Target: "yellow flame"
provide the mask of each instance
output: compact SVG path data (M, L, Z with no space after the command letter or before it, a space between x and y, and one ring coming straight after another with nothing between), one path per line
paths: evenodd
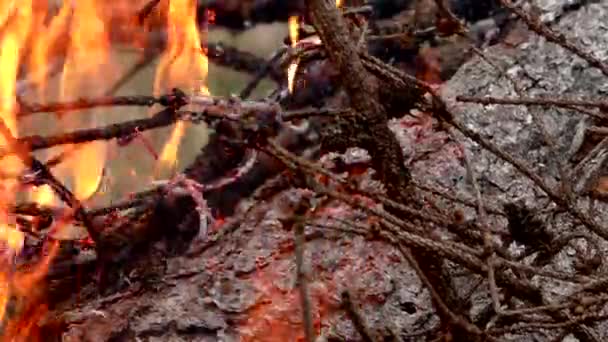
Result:
M176 167L178 147L179 147L181 139L183 136L185 129L184 122L180 121L176 123L169 139L165 145L159 157L160 169L157 169L157 174L162 171L159 170L168 168L173 169Z
M24 243L24 234L20 231L7 224L3 223L0 226L0 239L3 243L3 248L9 247L12 253L19 253L23 247ZM8 301L11 295L10 286L9 269L11 260L3 260L0 264L0 321L3 320ZM2 258L6 258L10 253L2 255Z
M4 241L13 251L18 252L22 249L24 241L24 233L8 225L4 224L0 226L0 240Z
M336 0L336 7L339 8L343 5L343 0Z
M0 5L0 27L2 27L0 46L0 118L14 136L18 135L16 118L14 113L15 109L16 83L23 46L31 29L32 15L32 1L3 1ZM24 244L23 233L14 228L11 224L8 212L8 207L14 199L14 194L18 183L14 180L4 180L0 185L0 244L4 250L7 246L13 252L19 252ZM0 263L0 321L4 319L5 310L10 294L10 280L7 272L11 261L3 259ZM0 160L0 169L13 174L19 173L25 167L15 155ZM0 147L8 148L8 140L0 134Z
M157 95L166 89L174 87L183 87L189 89L193 89L200 94L208 95L209 91L205 85L200 86L201 81L205 84L208 73L208 60L202 50L200 34L196 22L196 0L169 0L168 5L167 17L168 31L168 44L167 51L162 55L156 73L154 91ZM158 174L160 169L173 168L177 161L177 152L185 130L185 125L180 122L175 127L161 154L157 168Z
M297 16L290 16L288 20L289 34L292 48L295 48L298 40L299 34L299 25ZM294 86L295 78L297 71L299 60L295 59L288 67L287 73L288 87L289 93L292 94L294 90Z
M63 1L33 0L0 0L0 118L14 136L18 136L18 126L16 118L16 84L20 71L25 72L28 78L37 85L37 102L45 102L49 68L65 60L60 89L62 101L101 95L111 80L108 79L109 49L108 19L116 14L113 10L125 11L128 6L116 7L117 2L139 9L143 0L118 0L112 1L92 0ZM5 321L6 306L10 297L21 295L31 298L30 290L38 287L48 270L49 264L57 252L58 244L53 245L51 251L38 265L26 272L12 273L10 261L6 259L4 252L17 253L23 248L25 234L15 228L14 219L9 213L9 208L14 202L18 184L16 180L1 179L0 184L0 321ZM63 182L67 176L74 178L74 192L79 199L83 200L94 194L100 182L105 161L105 145L95 143L85 145L74 154L75 158L67 161L66 174L57 175ZM19 174L25 166L17 156L0 158L0 170L10 174ZM33 190L31 198L39 204L52 204L54 197L52 190L46 185ZM91 115L82 114L63 118L60 123L62 130L70 130L78 128L86 122L76 122L74 118L97 117L92 112ZM49 7L61 4L60 11L48 21ZM9 148L7 139L0 134L0 149ZM3 328L4 339L11 341L13 336ZM33 323L35 318L30 317L27 326ZM100 5L107 5L102 13ZM22 69L22 61L27 68ZM184 19L175 17L174 21ZM17 333L20 337L23 331Z
M70 31L71 39L62 75L61 98L65 100L72 99L76 97L101 95L102 85L105 78L101 73L108 64L110 59L109 52L109 37L95 0L80 0L75 2L68 1L64 2L64 7L73 5ZM104 142L98 141L85 144L69 159L66 166L74 180L73 189L74 194L78 199L83 200L88 198L95 194L101 181L106 160L107 146ZM73 128L77 128L78 122L72 117L65 120L64 125ZM98 115L90 115L82 114L78 117L87 117L93 120L93 125L97 124ZM67 150L73 146L65 146ZM93 80L97 84L90 84Z
M8 302L9 296L10 296L9 287L9 279L7 274L5 270L0 269L0 318L3 319Z
M32 190L31 195L31 199L36 203L42 206L52 205L54 201L54 192L49 186L45 184L46 185L39 186Z
M289 30L290 39L292 47L295 47L299 37L299 28L298 17L296 16L290 16L288 20Z
M15 137L18 135L17 124L14 113L16 104L15 97L17 76L22 49L30 29L32 4L31 0L17 3L11 2L12 6L6 6L2 7L3 13L0 15L5 21L0 24L4 29L0 49L0 117L4 123ZM6 207L14 198L14 189L17 184L15 180L6 180L2 183L3 188L0 192L0 211L3 211L2 216L6 216ZM11 174L18 174L22 170L24 166L17 156L11 156L2 159L0 162L0 168ZM0 135L0 146L7 147L7 141L3 135ZM6 217L2 217L0 220L6 222Z
M45 100L46 96L47 80L48 71L52 66L52 60L65 48L68 40L64 38L68 35L68 22L71 11L71 7L64 4L57 15L53 16L50 23L46 26L44 22L48 11L46 6L38 9L35 19L34 26L36 37L32 42L31 51L28 62L28 77L37 85L37 94L41 102ZM42 1L37 1L47 5L49 3Z

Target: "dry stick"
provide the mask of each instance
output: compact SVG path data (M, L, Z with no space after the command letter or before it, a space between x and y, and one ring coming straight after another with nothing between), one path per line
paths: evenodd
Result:
M167 97L139 96L105 96L103 97L87 99L82 99L66 102L43 104L27 104L27 107L20 109L20 111L15 114L19 117L27 116L38 113L59 112L65 113L66 112L76 111L101 107L124 106L147 106L149 107L167 101Z
M494 335L515 334L522 334L526 332L538 330L560 329L564 329L583 324L591 324L600 322L604 320L608 320L608 315L591 314L587 314L569 319L566 321L554 323L552 322L525 322L519 323L507 328L490 329L489 332Z
M307 3L312 21L324 45L329 58L341 74L342 82L351 101L352 108L358 113L353 122L369 131L369 137L360 137L361 145L369 150L374 166L388 190L390 196L399 199L403 198L410 179L409 171L405 167L405 163L401 149L394 135L387 126L388 118L385 110L379 102L379 89L377 80L365 70L363 63L355 46L351 41L343 18L333 1L323 0L308 0Z
M271 138L268 142L269 147L266 151L291 168L305 170L312 174L322 174L346 187L350 191L375 199L384 204L398 209L414 217L440 225L446 225L450 222L441 218L426 214L398 203L385 197L356 188L348 184L344 179L330 171L316 164L294 155L282 147ZM423 229L405 221L390 213L370 206L356 196L350 196L332 191L328 195L335 197L344 201L352 206L360 208L374 215L382 218L391 224L407 230L418 233L424 233ZM454 247L454 248L461 249L467 253L477 256L481 256L483 252L462 244L452 244L448 242L445 243ZM327 189L320 192L331 190Z
M76 214L83 223L89 235L95 242L99 242L99 233L90 220L88 215L81 202L59 181L58 181L45 165L30 155L24 147L18 143L16 138L12 134L10 130L6 125L4 121L0 119L0 134L3 135L7 143L8 150L13 152L22 160L24 164L28 166L34 175L35 179L43 182L50 186L62 201L66 202L76 213Z
M295 222L294 227L295 256L296 262L296 269L298 286L300 290L300 297L304 326L305 337L307 342L314 342L314 330L312 318L312 311L308 286L308 276L304 264L305 253L304 250L305 243L304 230L304 224L301 222Z
M26 116L38 113L49 112L68 112L101 107L124 106L145 106L149 107L158 104L167 107L174 106L178 100L184 102L180 105L189 104L204 106L208 115L234 113L262 111L279 112L281 107L278 104L271 101L242 101L237 98L227 98L208 96L186 96L180 89L175 89L173 93L168 94L157 97L151 96L104 96L95 98L83 99L73 101L43 104L28 104L28 110L17 113L18 116ZM341 109L335 109L324 108L310 114L311 115L329 115L333 113L338 113L344 111Z
M283 121L289 121L309 118L314 116L315 117L321 116L334 117L340 115L343 117L346 116L351 116L355 115L351 109L347 109L333 108L324 107L319 109L314 108L306 109L285 111L282 115Z
M489 230L488 223L483 202L480 188L472 168L468 154L465 148L464 155L465 167L468 178L473 187L477 204L477 213L483 229L483 240L485 252L489 255L486 260L488 271L487 273L490 293L495 313L500 315L502 310L501 311L500 299L496 282L495 275L496 254L493 247Z
M240 93L239 97L244 100L247 99L263 79L269 74L272 69L276 67L276 63L280 60L287 50L288 49L284 47L282 47L277 50L265 64L261 66L257 73L255 73L251 81L247 85Z
M146 18L151 14L155 7L159 4L161 0L151 0L138 12L137 17L139 24L143 24Z
M469 207L476 208L477 204L475 200L460 198L454 195L448 193L444 190L438 189L433 186L427 184L423 184L413 179L413 183L415 187L423 191L432 193L432 194L446 199L453 202L462 204ZM494 215L502 216L506 216L504 211L494 208L486 208L487 212Z
M523 20L528 27L530 29L547 40L556 44L575 54L587 62L589 65L598 69L606 76L608 76L608 65L595 57L589 52L584 51L566 38L563 33L557 32L544 25L538 17L526 12L521 7L517 6L510 0L500 0L501 4L510 10Z
M538 106L552 107L553 106L571 109L573 107L579 107L598 108L604 111L608 110L608 102L604 101L585 100L581 100L557 98L547 98L521 97L517 98L497 97L486 96L482 97L472 96L457 96L455 100L462 102L469 102L487 105L495 104L506 105L515 105ZM605 114L602 118L606 118Z
M173 108L167 108L157 113L153 116L149 118L134 120L122 123L114 124L92 129L85 129L56 135L47 137L43 137L38 135L21 137L16 139L15 143L21 146L26 147L32 151L49 148L54 146L70 144L76 144L100 140L109 140L130 135L138 132L167 126L176 122L178 118ZM14 153L4 148L0 148L0 158Z
M345 194L328 188L315 182L315 191L320 194L330 196L346 203L353 207L361 209L369 213L382 219L392 232L392 229L401 237L413 242L413 246L431 250L437 253L444 255L450 259L455 258L456 262L467 264L475 269L483 268L478 258L483 253L468 246L458 243L437 240L421 236L421 228L400 219L385 211L370 206L359 198L354 196ZM277 144L270 140L268 145L273 148L266 151L274 156L290 168L296 170L303 170L313 175L323 168L310 168L309 163L305 163L298 157L281 148L277 148ZM338 177L324 169L324 173Z
M452 323L460 327L469 333L479 336L483 336L487 341L495 341L495 339L487 335L476 326L463 318L451 310L437 291L434 284L426 277L419 264L413 256L408 248L398 245L397 247L407 261L414 270L421 281L429 291L433 299L438 310L439 310L443 313L439 316L449 317Z
M341 306L343 307L349 318L352 321L356 331L357 331L365 342L372 342L377 341L374 335L370 330L361 314L357 310L352 300L352 296L348 289L343 291L341 295Z

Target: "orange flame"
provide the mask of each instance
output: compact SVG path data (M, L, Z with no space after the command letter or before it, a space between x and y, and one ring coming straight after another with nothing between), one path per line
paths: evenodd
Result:
M16 84L20 58L22 57L23 47L28 36L32 19L32 5L31 1L3 1L0 5L0 25L3 29L0 45L0 67L2 71L0 75L0 118L13 135L17 137L17 122L14 114L15 109ZM15 229L8 214L8 207L14 199L14 195L17 185L16 180L3 180L0 185L0 249L4 252L0 262L0 322L4 319L6 305L10 297L10 277L9 272L11 265L10 255L21 250L24 240L23 233ZM0 160L0 168L14 174L18 174L25 167L15 155ZM0 147L8 148L8 140L0 134Z
M0 8L0 24L4 29L0 49L0 66L3 70L0 74L0 117L4 123L14 136L17 136L17 122L14 114L15 108L15 89L20 59L23 51L23 47L30 30L32 5L31 1L11 2L3 2ZM12 251L19 252L23 244L23 234L12 226L8 213L8 206L13 200L17 184L15 180L4 180L0 186L0 240L3 250L8 250L10 256ZM8 270L9 266L6 254L0 264L0 318L4 317L5 309L9 296ZM19 173L24 167L20 160L14 155L0 160L0 168L11 173ZM6 138L0 135L0 146L6 148L8 142Z
M37 86L38 102L45 102L48 72L54 66L64 62L61 84L59 88L61 100L71 100L80 97L102 95L96 90L105 88L103 81L109 81L107 76L109 61L109 38L106 19L101 13L99 5L105 3L97 0L62 1L61 9L48 21L50 3L46 0L0 0L0 78L0 118L14 136L18 136L16 113L16 87L19 71L26 71L26 77ZM8 208L14 202L17 185L17 180L0 180L0 255L0 290L0 321L5 321L6 305L11 297L36 297L28 291L39 286L48 269L49 264L55 254L57 246L52 246L51 251L31 271L12 274L9 256L20 251L24 242L24 234L16 229ZM93 143L84 146L70 156L63 174L55 174L63 181L68 177L74 179L73 191L80 200L87 199L95 193L100 182L105 160L105 144ZM18 322L10 320L3 331L4 337L31 340L25 335L44 311L39 303L34 303L29 314ZM11 174L19 174L25 166L17 156L11 156L0 159L0 169ZM29 196L39 204L48 205L55 201L53 191L47 186L39 186ZM76 122L74 118L93 117L97 115L79 115L61 119L62 129L70 130L79 128L86 122ZM7 139L0 134L0 148L9 148ZM23 70L22 61L28 66Z
M45 184L46 185L39 186L33 189L31 195L31 199L36 203L42 206L52 205L54 202L54 195L53 191L49 186Z
M133 16L122 11L137 11L145 0L117 0L110 2L95 0L62 1L57 7L59 11L49 18L51 3L46 0L0 0L0 118L14 136L18 135L16 112L16 86L19 72L24 71L29 80L36 85L37 102L45 102L49 87L49 70L63 66L59 89L60 99L65 101L79 98L100 96L110 83L108 72L115 72L115 65L111 63L109 26L117 20L132 20ZM28 302L28 313L17 319L11 316L2 333L11 340L31 340L36 321L47 311L36 293L59 246L54 244L49 252L31 271L11 271L11 260L1 254L13 254L20 251L24 243L24 234L15 228L14 218L9 215L9 208L14 202L18 184L16 180L0 180L0 321L6 322L6 308L10 298L19 297ZM154 87L156 95L173 87L194 88L197 93L209 95L208 89L201 81L206 82L208 62L201 47L201 38L196 22L196 0L168 0L158 6L167 6L168 45L158 68ZM102 141L82 145L68 157L55 174L61 181L71 180L73 193L81 200L88 199L98 191L106 161L107 147ZM185 130L184 123L178 122L159 159L159 165L174 164L180 142ZM90 122L102 116L94 113L66 116L59 115L61 129L70 131L87 126L99 126L99 122ZM50 205L56 201L52 189L47 186L39 186L28 195L40 205ZM9 174L19 174L25 166L17 156L10 156L0 159L0 169ZM0 134L0 149L10 148L6 138ZM76 146L64 146L63 151L72 150ZM210 13L210 21L214 20L214 13ZM137 38L127 32L126 37Z
M63 50L67 47L68 40L61 38L68 35L70 8L69 6L63 6L60 11L52 20L48 25L44 24L48 9L48 5L40 8L36 12L33 28L37 38L32 43L28 64L29 69L28 76L37 86L37 94L41 101L45 100L47 87L47 75L52 65L51 60ZM43 1L37 1L38 4Z
M100 10L95 0L80 0L76 2L64 1L64 7L73 5L71 28L71 42L68 49L62 77L61 96L64 100L76 96L90 96L101 95L98 91L100 87L99 81L106 79L102 75L102 70L106 73L110 58L109 53L109 38L104 22L100 16ZM100 141L85 144L76 152L66 165L72 174L74 180L73 189L74 195L81 200L89 198L96 192L101 180L107 152L107 144ZM71 118L65 121L65 126L75 127L78 123ZM93 118L93 125L98 115L90 115L89 118ZM74 147L66 146L67 150ZM87 82L94 80L94 84Z
M288 19L288 26L291 45L292 48L296 48L299 36L299 29L298 16L290 16ZM293 94L295 85L295 76L296 76L299 63L299 59L297 57L288 67L287 72L288 90L290 94ZM339 8L342 6L343 2L342 0L336 0L336 7Z
M158 95L165 89L176 87L182 87L193 90L197 93L209 96L209 92L205 84L208 73L208 60L203 52L199 30L196 23L196 0L169 0L168 5L168 45L167 50L161 57L155 79L154 92ZM164 169L172 169L177 161L177 153L180 143L185 131L185 126L184 122L178 122L173 131L160 156L156 171L157 175Z
M41 304L44 291L40 290L45 288L42 283L49 269L51 261L55 258L59 249L58 241L54 241L49 247L48 252L43 256L39 263L29 270L25 270L16 274L9 280L7 288L15 295L16 300L15 306L19 309L12 315L17 316L8 321L5 327L4 335L10 341L32 341L37 334L37 324L39 320L43 318L47 311L47 305ZM39 335L37 340L43 340Z
M295 48L297 44L299 33L299 25L297 16L290 16L288 20L289 34L292 48ZM295 78L298 66L299 60L295 59L289 66L287 71L288 89L290 94L293 94Z

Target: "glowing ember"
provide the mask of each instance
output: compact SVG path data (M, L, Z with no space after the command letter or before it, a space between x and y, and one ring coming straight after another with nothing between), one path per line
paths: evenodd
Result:
M206 11L208 23L211 25L212 25L215 23L216 19L216 14L214 10L210 9L209 9Z
M270 267L258 269L252 279L253 284L263 295L241 323L240 336L240 341L304 341L304 335L299 293L297 289L288 290L280 289L275 283L276 279L286 276L280 271ZM333 291L322 282L310 282L310 297L312 306L312 317L315 334L318 335L329 312L328 303L329 305L328 294Z
M161 94L163 90L178 87L189 89L194 89L196 93L208 95L209 91L204 84L208 73L208 61L201 46L200 34L196 22L196 0L173 0L168 2L167 20L168 34L167 49L162 56L156 73L154 90L156 94ZM177 153L186 125L180 121L175 127L159 158L156 174L161 174L164 169L172 170L177 161Z

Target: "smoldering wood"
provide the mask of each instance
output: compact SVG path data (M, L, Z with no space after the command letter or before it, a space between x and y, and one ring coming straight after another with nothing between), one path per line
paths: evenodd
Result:
M205 194L211 206L228 217L225 226L206 241L191 244L200 222L189 197L166 197L151 203L155 208L142 236L154 231L138 250L126 254L141 258L116 279L114 293L94 300L98 287L93 281L80 291L83 303L75 306L68 283L75 281L75 268L82 268L90 279L94 273L94 263L62 265L72 277L54 280L48 292L54 296L53 311L41 325L46 338L83 340L94 338L99 340L149 338L188 340L195 338L229 341L241 338L264 339L269 329L257 322L269 319L285 341L301 336L301 317L294 292L295 267L292 258L292 233L282 228L303 196L301 190L284 184L270 192L271 196L254 196L256 200L243 199L266 185L273 174L288 180L291 167L265 154L251 172L233 183L234 197L223 197L220 190ZM571 333L580 341L602 340L606 331L602 316L581 317L580 310L593 311L605 302L600 296L574 303L577 286L601 292L603 239L591 244L594 238L562 209L554 209L539 190L507 164L455 132L450 138L436 120L413 113L417 117L395 115L390 125L399 142L414 180L432 184L465 199L472 195L459 152L463 146L476 154L471 166L479 176L483 199L490 205L514 204L490 217L502 258L524 244L534 263L523 262L510 270L497 266L497 284L501 292L498 300L507 314L497 315L484 284L471 271L485 278L484 265L474 260L467 271L453 262L434 255L457 295L457 304L465 308L457 313L489 334L511 340L553 339ZM359 340L371 336L393 339L433 340L439 336L454 335L455 329L436 316L430 296L399 250L406 238L383 236L389 224L378 230L372 214L362 206L355 210L330 197L320 199L319 216L312 215L305 230L306 248L314 275L309 285L314 311L325 325L319 328L321 339ZM499 147L526 160L543 177L561 181L552 153L528 124L531 109L520 107L485 107L455 102L456 95L508 95L512 86L502 74L479 57L465 64L440 90L455 117L487 136L492 136ZM570 92L574 95L601 93L602 78L563 51L526 32L524 43L516 48L502 43L484 50L485 54L515 74L514 78L534 94ZM435 224L436 219L411 219L414 224L434 232L420 236L425 241L450 240L450 247L466 240L467 248L460 251L465 258L472 249L476 258L483 255L483 241L476 226L477 216L468 208L413 187L412 200L424 197L426 203L436 207L434 214L452 217L465 232ZM245 148L229 137L243 137L238 127L229 122L221 126L186 174L205 184L238 167L245 157ZM562 11L555 27L604 45L596 24L605 20L606 4L594 4ZM328 130L329 120L312 120L308 131L281 130L279 140L292 151L316 158L318 153L309 151ZM573 112L547 109L540 112L551 134L559 136L557 149L570 151L569 140L581 117ZM348 289L360 307L349 309L366 324L365 329L358 328L340 311L340 293ZM353 181L369 191L381 191L385 187L371 177L373 172L365 167ZM339 84L325 95L324 105L343 106L349 102ZM547 322L564 327L546 329L526 322L525 310L535 310ZM296 187L311 185L320 176L311 171L310 179ZM341 157L356 164L355 152L349 150ZM326 156L320 160L327 166L336 162ZM554 7L546 12L549 21L557 12ZM603 216L603 204L596 202L597 214ZM416 237L417 229L409 228L407 238ZM65 246L64 259L70 260L70 246ZM559 75L552 73L554 64L561 66ZM235 158L222 158L229 150ZM333 132L357 133L334 128ZM548 85L541 80L556 80ZM552 240L547 245L537 240Z

